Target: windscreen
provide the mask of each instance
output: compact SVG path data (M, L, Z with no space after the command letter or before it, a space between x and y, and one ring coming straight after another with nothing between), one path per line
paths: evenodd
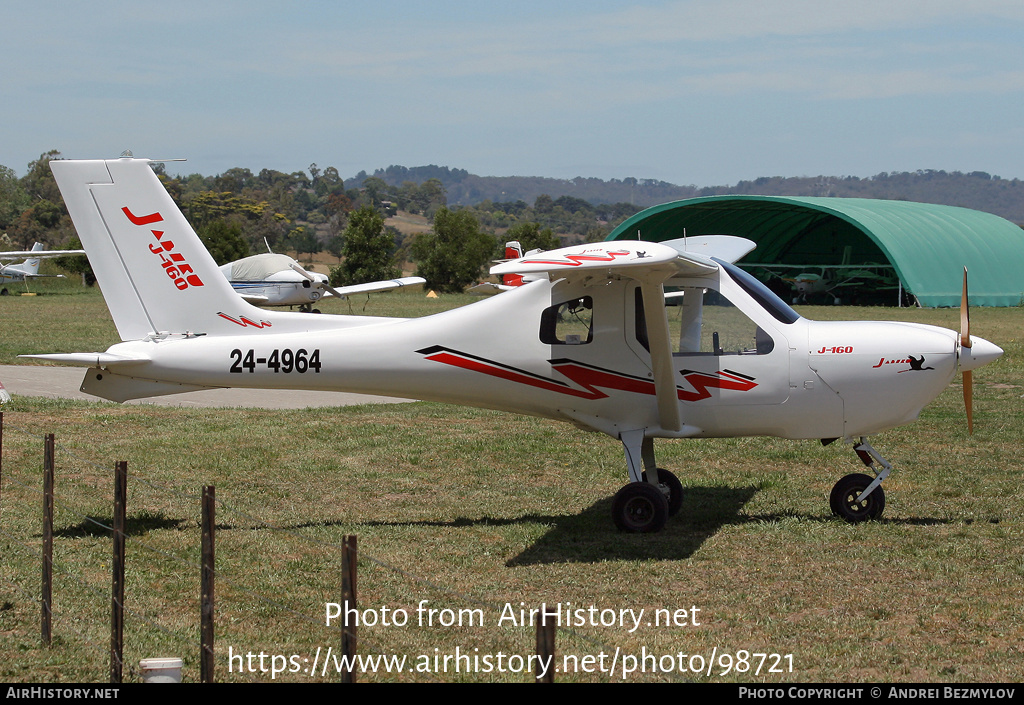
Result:
M713 260L729 273L733 280L778 321L785 324L791 324L799 319L800 315L761 282L751 275L732 264L712 256Z

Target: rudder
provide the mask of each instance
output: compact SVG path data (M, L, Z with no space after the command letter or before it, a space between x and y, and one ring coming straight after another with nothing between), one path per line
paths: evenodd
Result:
M199 238L150 167L150 160L123 158L112 160L60 160L49 163L91 264L122 340L135 340L162 333L234 333L238 325L223 317L225 313L236 319L242 316L255 320L266 319L269 314L238 298Z

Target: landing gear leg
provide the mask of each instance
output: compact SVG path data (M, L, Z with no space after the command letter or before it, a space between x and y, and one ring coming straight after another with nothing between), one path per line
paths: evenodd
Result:
M668 517L678 513L682 503L682 486L674 474L666 470L657 468L652 438L645 437L643 428L635 431L625 432L620 435L624 447L628 470L631 481L616 494L613 503L613 519L620 530L632 532L647 533L661 531Z
M864 436L854 446L855 451L865 465L875 474L874 479L865 474L858 473L845 476L836 483L830 495L830 504L833 514L850 523L856 523L880 517L885 507L885 495L880 483L891 473L892 465L868 443ZM876 462L881 466L881 471L876 468Z

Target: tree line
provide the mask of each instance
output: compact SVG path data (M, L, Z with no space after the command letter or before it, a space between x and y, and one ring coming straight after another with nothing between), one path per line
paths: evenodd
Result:
M527 218L534 211L523 204L491 207L449 209L445 189L438 177L429 177L419 184L409 180L396 187L371 176L347 190L336 168L311 164L306 172L285 173L267 169L255 173L245 168L234 168L213 176L168 174L164 164L151 165L162 183L219 265L267 250L296 253L300 257L327 250L339 261L330 274L335 286L400 277L402 264L411 258L432 289L456 292L479 279L490 260L501 256L504 240L519 238L527 248L558 248L563 241L553 230ZM27 174L20 179L10 167L0 166L0 249L28 249L33 242L43 242L48 248L77 249L81 246L48 163L63 156L53 149L29 164ZM400 211L428 216L434 227L427 233L406 236L385 223L385 217ZM87 258L79 256L55 259L56 264L93 281ZM571 224L560 229L568 236L584 237L584 227L573 234ZM560 217L567 212L548 206L545 212ZM567 204L579 211L582 204Z
M398 277L405 262L412 261L432 289L454 292L482 277L489 260L502 256L504 241L518 239L527 251L604 239L616 225L648 205L686 197L733 194L882 197L959 205L992 212L1021 213L1016 222L1024 222L1024 183L979 172L924 171L880 174L865 180L855 177L765 177L727 187L679 187L657 180L543 179L532 177L479 177L450 167L390 167L344 180L334 166L322 168L313 162L305 171L285 173L269 169L232 168L219 175L169 175L164 164L153 164L154 171L219 264L268 250L297 253L298 258L326 250L339 261L330 276L335 286ZM53 149L30 163L23 178L6 166L0 166L0 248L27 249L37 240L52 248L76 248L80 246L48 164L62 155ZM385 221L399 211L428 218L431 231L405 236ZM88 261L83 257L57 260L62 267L89 275ZM530 192L540 184L551 188L527 200L515 195ZM630 193L630 201L608 199ZM463 202L452 203L452 190Z

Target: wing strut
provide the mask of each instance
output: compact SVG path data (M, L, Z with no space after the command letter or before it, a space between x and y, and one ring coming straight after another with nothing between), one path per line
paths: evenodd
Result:
M641 287L651 358L660 423L663 429L671 431L680 431L681 423L668 320L662 281L641 280Z

